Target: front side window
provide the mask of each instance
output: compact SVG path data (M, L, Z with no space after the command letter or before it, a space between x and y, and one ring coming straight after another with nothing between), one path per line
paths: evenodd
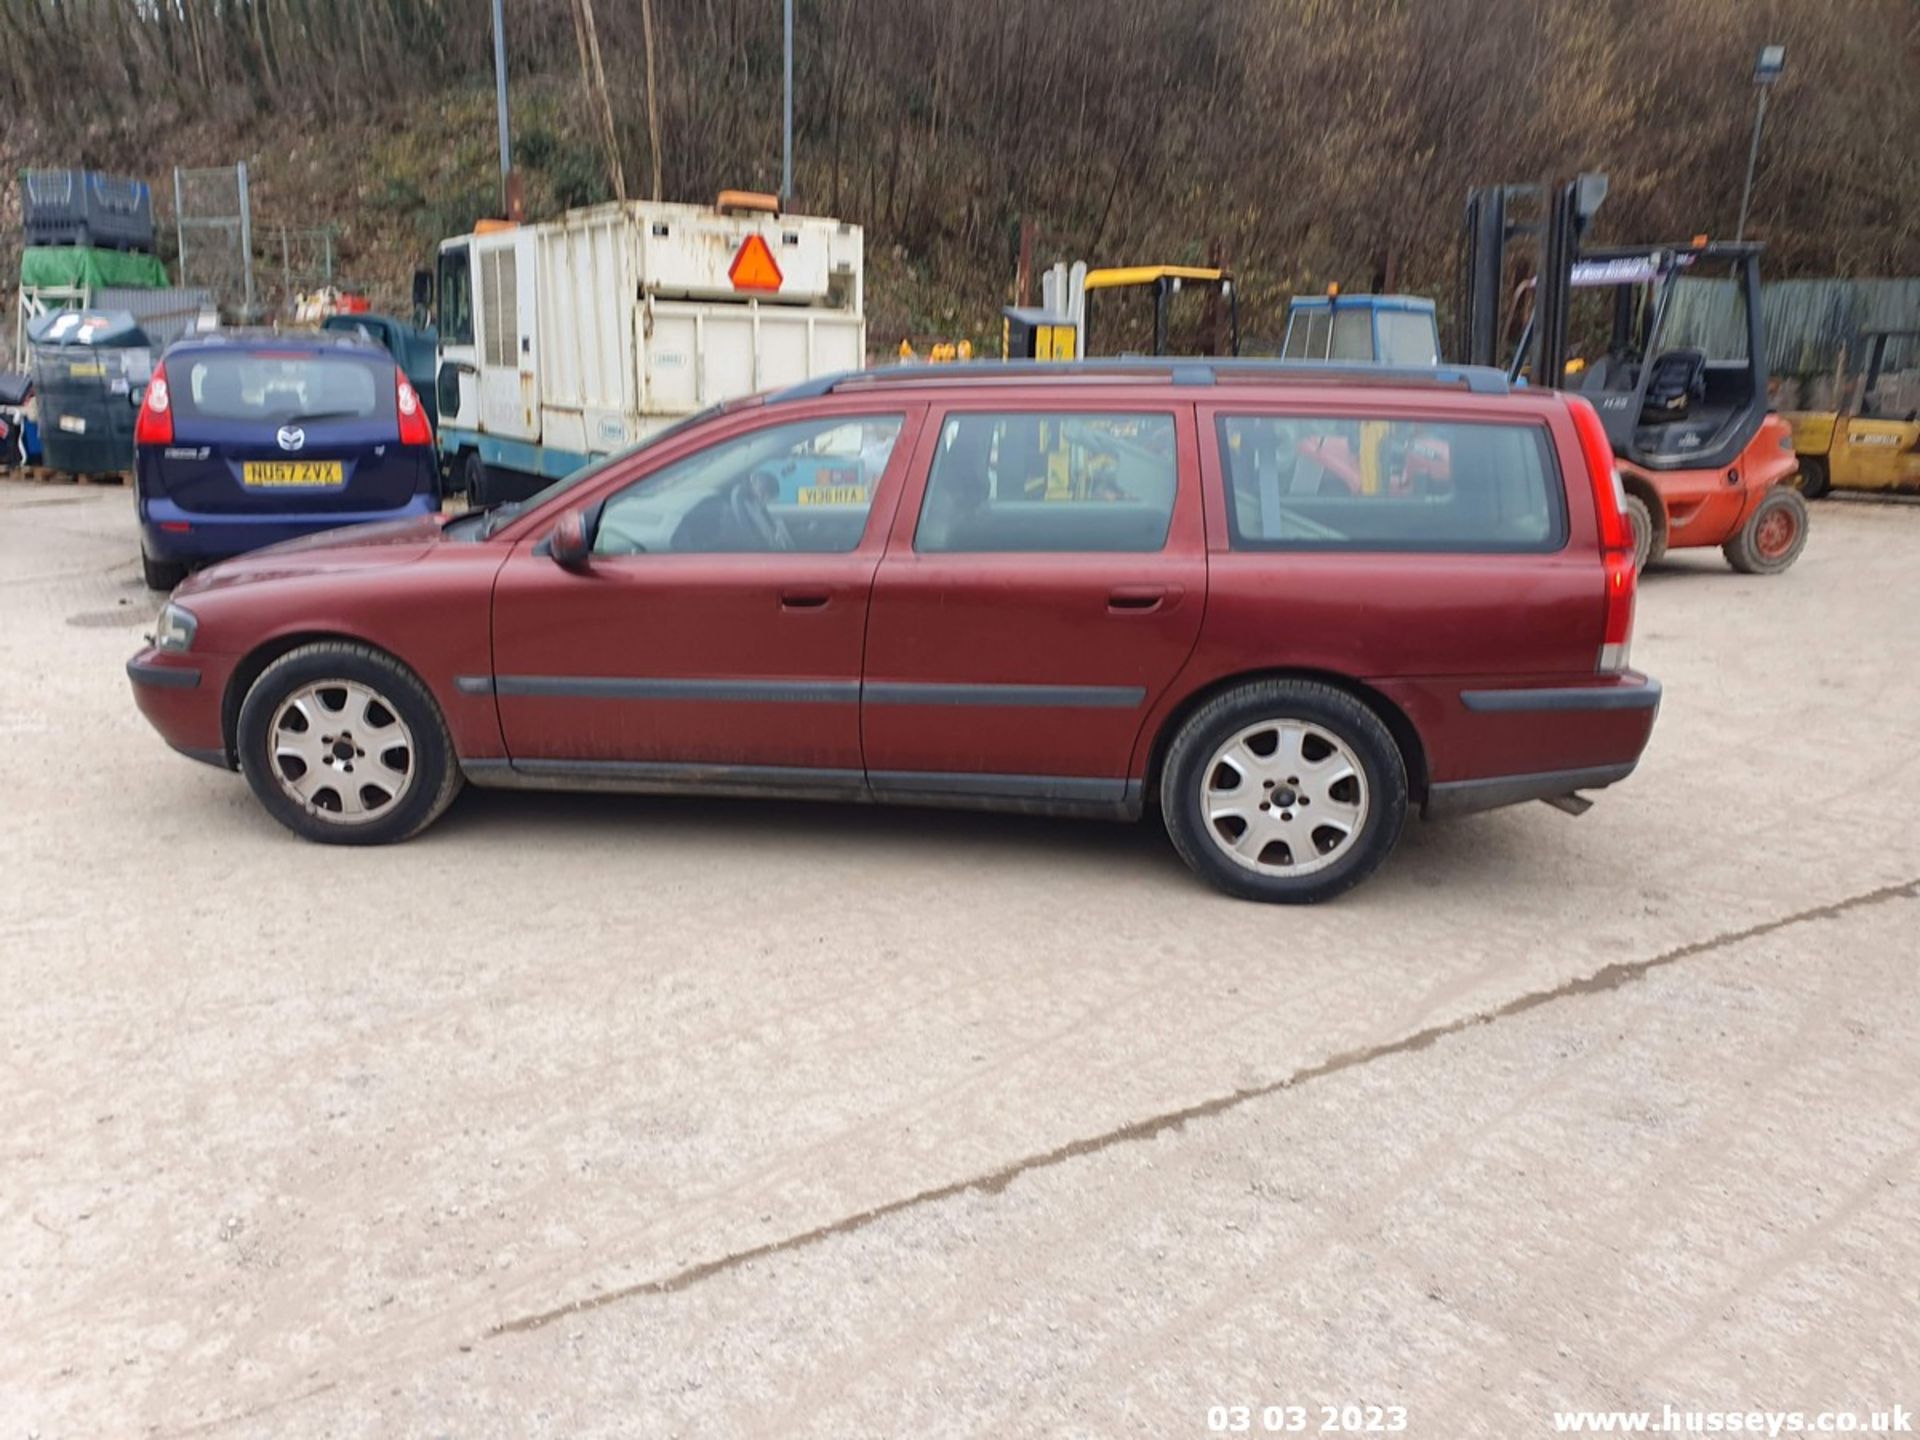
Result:
M605 501L595 538L594 553L609 556L657 553L747 553L752 552L845 553L858 547L878 484L900 435L905 417L894 415L820 417L763 428L715 444L628 485Z
M1237 549L1320 549L1422 551L1551 551L1565 543L1563 491L1544 428L1530 424L1292 416L1222 416L1217 424L1227 486L1232 545Z
M1148 552L1163 549L1170 525L1178 478L1174 418L1169 414L1026 412L949 415L942 429L915 536L915 550L924 553L1073 552Z
M463 345L473 344L474 334L469 250L464 246L441 252L439 261L437 330L441 343Z

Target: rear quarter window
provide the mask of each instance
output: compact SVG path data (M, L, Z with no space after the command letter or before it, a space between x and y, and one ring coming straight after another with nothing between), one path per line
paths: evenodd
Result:
M271 424L329 419L366 419L393 415L396 392L391 362L377 363L363 356L220 351L193 354L168 361L175 410L183 417L256 422Z
M1406 419L1251 415L1218 417L1217 427L1226 484L1231 544L1235 549L1545 552L1561 549L1567 538L1564 492L1548 432L1538 424Z

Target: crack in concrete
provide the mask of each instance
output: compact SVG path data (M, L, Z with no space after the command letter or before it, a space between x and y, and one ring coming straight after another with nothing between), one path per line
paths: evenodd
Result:
M1654 971L1701 954L1734 946L1798 924L1830 918L1895 899L1920 899L1920 877L1673 948L1646 959L1609 964L1590 975L1569 980L1548 989L1528 992L1490 1009L1436 1024L1389 1042L1341 1053L1272 1082L1240 1089L1020 1158L988 1173L933 1187L792 1235L735 1252L661 1277L577 1300L566 1305L496 1324L484 1333L486 1340L537 1330L556 1321L640 1297L671 1294L754 1261L807 1248L832 1237L854 1233L901 1212L975 1192L994 1196L1020 1177L1118 1146L1153 1139L1161 1134L1380 1059L1419 1052L1448 1037L1521 1014L1561 1000L1618 989Z

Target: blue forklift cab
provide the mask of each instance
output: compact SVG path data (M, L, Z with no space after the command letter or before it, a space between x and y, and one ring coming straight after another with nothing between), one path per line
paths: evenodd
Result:
M1408 295L1342 295L1336 284L1321 296L1297 296L1290 301L1282 356L1285 360L1358 362L1407 367L1435 366L1440 362L1435 304L1431 299Z

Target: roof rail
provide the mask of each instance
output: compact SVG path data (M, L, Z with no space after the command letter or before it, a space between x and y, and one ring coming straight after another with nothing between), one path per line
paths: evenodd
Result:
M821 375L770 394L765 403L772 404L815 398L848 388L931 381L1099 378L1164 374L1173 384L1211 386L1222 378L1242 376L1307 383L1330 380L1463 387L1475 394L1507 394L1511 387L1500 369L1475 366L1389 366L1366 362L1306 361L1264 358L1160 357L1118 357L1075 361L998 360L932 364L901 364Z

